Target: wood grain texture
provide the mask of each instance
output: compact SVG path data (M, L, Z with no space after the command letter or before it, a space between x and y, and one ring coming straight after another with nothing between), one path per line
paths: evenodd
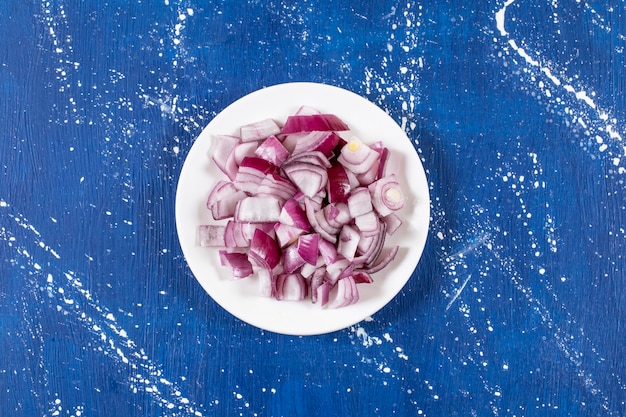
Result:
M624 56L626 11L623 3L532 0L465 2L323 1L251 1L147 0L138 1L7 0L0 4L0 179L0 416L295 416L332 415L529 416L626 416L626 296L624 291L626 239ZM423 257L407 286L392 302L368 320L348 329L317 337L288 337L258 330L230 316L206 295L189 271L177 241L174 218L175 187L186 154L203 127L229 103L257 88L290 81L314 81L336 85L360 94L383 108L407 131L426 167L432 201L432 227Z

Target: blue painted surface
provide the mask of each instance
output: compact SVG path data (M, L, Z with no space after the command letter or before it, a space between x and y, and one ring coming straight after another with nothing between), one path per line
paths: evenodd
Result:
M5 0L0 7L0 117L3 125L0 147L0 416L234 416L356 415L505 416L626 416L626 294L624 290L626 239L624 48L626 44L626 8L623 2L526 0L473 2L312 1L133 1ZM388 111L414 141L429 178L432 201L432 227L423 258L405 289L384 309L355 327L323 336L298 338L264 332L236 320L209 299L189 272L178 245L174 221L175 186L184 158L201 129L230 102L261 87L291 81L313 81L337 85L361 94Z

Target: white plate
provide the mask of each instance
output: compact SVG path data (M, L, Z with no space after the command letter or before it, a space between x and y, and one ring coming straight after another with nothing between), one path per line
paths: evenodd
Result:
M192 272L205 291L223 308L240 319L259 328L278 333L293 335L311 335L328 333L351 326L370 316L386 305L403 287L411 276L421 256L428 234L430 201L426 177L420 160L413 145L401 128L382 110L362 97L338 87L313 83L288 83L261 89L234 102L217 115L200 134L189 151L181 172L176 195L176 225L182 250ZM239 126L267 118L272 118L281 124L302 105L308 105L326 113L335 113L351 127L350 135L354 135L369 144L381 139L390 151L389 169L397 174L407 200L405 207L397 213L404 221L402 228L386 240L385 247L399 245L400 249L394 261L384 269L373 276L374 284L359 284L360 301L350 306L336 309L322 309L308 300L297 302L269 299L257 295L257 281L253 278L234 281L229 269L220 265L216 249L197 246L197 228L199 224L215 223L205 205L209 191L217 179L227 179L211 161L209 151L214 134L237 134Z

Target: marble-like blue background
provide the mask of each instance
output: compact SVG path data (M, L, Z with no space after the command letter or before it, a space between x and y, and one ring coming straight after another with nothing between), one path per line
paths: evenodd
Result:
M626 116L624 62L626 7L622 1L520 0L471 2L315 1L85 0L6 0L0 3L0 234L0 416L305 416L312 415L389 416L618 416L626 414L626 294L624 290L626 241ZM203 127L230 102L263 86L293 81L315 81L344 87L377 103L405 128L427 170L432 201L432 227L422 260L404 290L383 310L352 328L317 337L291 337L264 332L238 321L215 304L194 280L182 256L174 224L175 189L184 158Z

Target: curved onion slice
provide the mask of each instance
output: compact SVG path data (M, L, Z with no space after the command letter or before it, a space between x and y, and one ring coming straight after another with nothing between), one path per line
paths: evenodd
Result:
M347 200L352 188L348 174L345 167L339 163L330 167L327 171L328 175L327 186L327 192L329 203L345 203Z
M280 167L285 160L289 157L289 152L278 139L275 135L271 135L266 139L258 146L254 152L255 155L271 163L276 166Z
M286 201L283 206L280 213L279 218L279 223L289 225L306 231L310 230L311 226L308 220L304 210L295 198L293 198Z
M353 227L349 225L344 225L340 233L337 248L337 252L345 258L351 261L354 259L360 238L359 232Z
M354 218L368 213L372 211L373 209L371 198L371 195L368 189L364 187L360 187L353 190L348 198L347 202L349 210L350 215Z
M386 256L375 265L365 271L369 274L372 274L377 272L381 270L385 267L394 259L397 254L399 247L397 246L393 246Z
M212 140L210 152L211 154L211 158L218 168L232 180L237 171L237 167L233 157L231 156L235 147L242 142L239 137L227 135L216 135Z
M275 296L278 300L291 301L301 301L307 296L307 284L303 277L297 273L293 273L291 274L282 274L277 277L276 284L276 292Z
M219 254L222 265L231 267L233 271L233 276L235 279L239 279L247 277L253 274L253 270L252 265L249 260L247 254L243 253L235 252L229 252L225 250L220 250Z
M274 239L260 229L255 229L250 245L248 256L251 262L252 262L257 266L263 267L268 269L272 269L278 265L281 255L280 251Z
M270 298L274 296L275 286L275 277L271 270L264 268L259 268L255 271L257 276L259 285L259 295L263 297Z
M297 244L294 243L285 248L282 253L282 258L283 272L288 274L296 272L300 268L307 262L303 258L300 253Z
M281 210L281 203L278 198L270 196L258 196L256 197L247 197L243 199L237 204L234 215L235 220L241 222L276 222L279 218Z
M266 119L256 122L245 125L240 128L240 134L242 142L246 142L260 140L265 139L270 136L279 134L281 130L277 123L272 119Z
M211 191L207 199L207 207L211 210L213 218L217 220L225 219L234 215L236 205L241 200L247 196L244 192L239 190L234 183L226 181L218 181Z
M308 115L294 115L288 117L282 129L281 133L285 134L301 132L320 131L344 131L349 129L348 125L335 115L333 114L310 114Z
M298 253L302 258L306 262L314 266L317 263L319 250L319 234L313 233L299 236L297 243L297 249Z
M334 294L334 298L331 303L333 308L338 308L347 306L356 303L359 299L359 295L357 286L355 281L352 276L348 276L339 280L336 285L337 289Z
M302 193L308 197L312 198L321 190L323 190L326 185L328 179L328 175L326 169L318 165L305 162L295 162L289 165L284 164L282 168L286 175Z
M371 149L368 145L364 144L360 139L353 137L346 145L341 148L341 152L337 160L348 169L355 174L363 174L369 170L379 158L379 154Z
M405 199L394 173L384 177L369 185L369 189L372 196L372 204L381 217L384 217L404 207Z

